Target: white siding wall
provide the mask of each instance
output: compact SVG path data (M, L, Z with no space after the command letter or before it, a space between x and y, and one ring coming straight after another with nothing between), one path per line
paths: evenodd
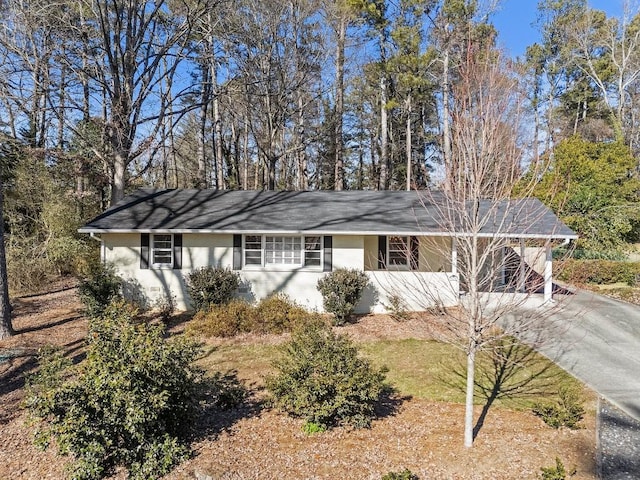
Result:
M182 270L160 269L140 269L140 234L102 234L104 260L115 265L119 273L130 286L130 290L139 290L151 304L158 298L170 294L176 297L178 309L189 309L189 303L183 280L192 270L208 265L232 268L233 261L233 235L183 234ZM450 274L413 272L368 272L376 291L367 291L357 308L358 314L373 311L380 312L385 310L384 305L389 305L388 296L397 293L403 293L410 309L421 310L432 304L424 294L424 282L437 285L445 304L454 304L457 300L457 279L452 280ZM296 270L268 269L243 270L239 272L244 283L240 294L250 300L259 300L275 292L284 292L294 300L310 309L322 311L322 298L316 287L318 280L326 274L320 271L300 268ZM348 268L365 270L365 237L338 235L333 237L332 263L334 268ZM369 237L370 249L373 245L372 238L378 241L376 237Z

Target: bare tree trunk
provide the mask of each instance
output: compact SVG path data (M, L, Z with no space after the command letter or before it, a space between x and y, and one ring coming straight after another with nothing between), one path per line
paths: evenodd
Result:
M210 38L212 55L210 67L212 72L210 74L213 87L213 110L215 151L216 171L216 189L226 189L226 184L224 172L222 130L222 122L219 105L219 95L217 79L217 68L213 45L213 38Z
M380 109L380 119L381 137L379 167L380 165L380 174L378 188L380 190L386 190L388 185L388 126L387 103L387 90L386 77L384 73L382 73L380 81L380 100L381 104Z
M206 158L207 128L208 108L210 100L210 69L204 65L211 60L208 58L204 58L202 68L202 77L200 89L200 96L199 125L197 151L197 177L196 184L197 188L206 188L208 184L207 179Z
M244 164L244 168L243 189L248 191L249 167L249 122L248 117L245 113L244 118L244 141L243 146Z
M8 282L6 262L5 240L4 223L3 211L4 201L4 186L0 179L0 339L6 338L14 334L11 316L11 308L9 300Z
M113 178L111 196L111 206L124 198L126 182L126 178L127 152L123 152L122 150L117 150L114 156L113 171Z
M335 123L334 142L335 146L335 177L334 190L343 190L344 186L343 134L344 98L344 60L346 32L346 14L342 13L339 22L336 46L336 93L334 121Z
M464 446L468 448L473 447L474 436L473 427L474 407L475 367L475 346L471 345L467 354L466 384L465 407L464 440Z
M307 165L305 129L305 124L304 101L302 92L298 91L298 133L297 131L298 144L296 149L297 155L298 185L298 189L303 191L308 190L308 178Z
M443 80L442 84L443 100L443 116L442 120L443 130L443 158L445 167L445 171L453 170L452 160L451 137L450 114L449 104L450 102L449 69L449 64L450 60L448 47L446 48L444 53L443 62ZM451 182L446 181L446 185L452 186Z
M409 95L406 100L406 111L407 115L406 124L406 187L407 192L411 190L412 164L412 152L411 109L411 95Z

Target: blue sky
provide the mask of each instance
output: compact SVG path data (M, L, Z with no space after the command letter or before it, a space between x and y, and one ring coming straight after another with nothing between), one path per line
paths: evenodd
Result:
M503 46L514 56L520 56L524 54L526 47L539 39L538 33L534 25L537 17L537 9L538 0L502 0L500 9L493 18L493 22L499 33L499 43ZM611 16L621 16L623 0L588 0L589 5L594 8L605 11Z

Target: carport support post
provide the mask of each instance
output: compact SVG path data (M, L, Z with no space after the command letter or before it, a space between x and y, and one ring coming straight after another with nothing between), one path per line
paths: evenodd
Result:
M451 273L456 274L458 273L457 264L457 239L454 237L452 237L451 242Z
M526 292L525 291L526 281L525 256L525 240L521 237L519 241L520 245L520 252L519 269L518 267L519 273L519 280L518 291L522 293Z
M544 279L544 301L546 302L552 300L552 289L553 285L552 276L552 255L551 246L548 240L545 245L545 256Z

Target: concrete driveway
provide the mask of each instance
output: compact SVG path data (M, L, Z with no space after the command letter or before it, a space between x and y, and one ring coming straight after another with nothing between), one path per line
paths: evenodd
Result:
M551 314L549 318L556 326L561 325L552 338L548 339L538 350L591 387L611 403L635 419L640 421L640 307L578 289L573 295L561 295L557 297L561 308Z

